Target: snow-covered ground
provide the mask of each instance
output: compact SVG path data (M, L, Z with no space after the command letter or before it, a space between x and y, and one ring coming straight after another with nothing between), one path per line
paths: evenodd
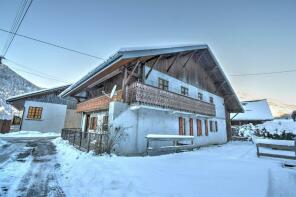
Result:
M13 138L41 138L54 137L58 137L61 135L58 133L44 133L37 131L19 131L17 132L12 132L4 134L0 134L0 139Z
M256 158L256 146L250 142L233 142L220 146L213 146L190 152L151 157L139 157L95 156L91 153L84 153L77 150L60 138L53 140L57 147L57 159L60 164L60 174L58 177L58 181L66 196L220 196L254 196L258 197L263 196L296 196L296 169L288 169L282 167L282 160L267 158Z

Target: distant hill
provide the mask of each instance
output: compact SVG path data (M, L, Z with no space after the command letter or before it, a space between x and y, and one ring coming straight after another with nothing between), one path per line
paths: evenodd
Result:
M274 117L275 118L290 115L294 109L295 111L296 109L296 105L287 104L276 100L272 98L267 98L267 100L271 110ZM264 99L266 98L261 98L255 97L251 95L242 92L238 92L238 95L241 101L248 100L260 99Z
M11 105L6 104L6 100L7 98L12 96L30 92L42 89L40 88L29 81L25 79L5 65L4 64L0 64L0 119L11 119L12 117L12 112L17 110L15 110Z

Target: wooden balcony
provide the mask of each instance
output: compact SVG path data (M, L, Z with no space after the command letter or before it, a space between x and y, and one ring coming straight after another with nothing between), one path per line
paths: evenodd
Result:
M77 112L89 112L96 111L105 110L109 108L110 98L104 95L102 96L96 97L77 104ZM123 100L122 99L122 90L118 90L112 100L113 101Z
M128 103L138 103L148 105L157 106L161 107L175 110L189 112L209 116L215 116L216 112L215 111L215 105L213 104L202 101L192 98L175 93L167 91L148 85L136 82L129 86L128 91Z

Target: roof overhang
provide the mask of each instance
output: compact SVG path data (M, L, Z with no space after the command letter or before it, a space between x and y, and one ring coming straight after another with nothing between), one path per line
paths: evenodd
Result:
M139 60L140 57L144 61L154 56L184 52L190 51L194 51L207 49L209 53L211 58L215 65L217 75L222 79L225 84L226 89L227 87L228 96L230 96L229 103L235 103L233 108L230 109L229 112L239 113L244 111L242 106L238 98L227 77L216 59L213 54L208 45L189 45L185 46L184 45L180 46L173 46L153 48L152 47L146 48L124 48L119 50L118 52L103 63L94 69L75 83L69 87L60 94L61 97L69 96L73 96L80 92L84 88L91 84L95 79L99 79L103 77L107 73L118 68L122 65L126 64L135 60Z

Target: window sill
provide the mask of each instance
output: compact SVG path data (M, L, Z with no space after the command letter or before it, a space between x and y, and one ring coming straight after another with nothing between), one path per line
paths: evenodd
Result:
M29 118L25 118L25 120L40 121L43 121L43 119L37 119Z

